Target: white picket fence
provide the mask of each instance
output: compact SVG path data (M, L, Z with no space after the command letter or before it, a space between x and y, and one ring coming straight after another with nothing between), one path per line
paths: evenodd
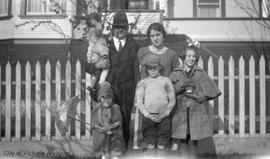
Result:
M1 141L53 140L58 138L52 130L52 126L51 122L55 112L49 111L52 107L56 108L64 101L71 97L71 92L75 92L74 96L81 93L85 93L85 101L80 102L77 111L76 119L74 128L75 132L69 139L75 140L86 139L90 139L90 125L81 126L84 122L89 123L91 118L90 98L85 89L81 89L84 87L85 79L82 79L81 62L77 61L75 66L75 72L70 71L73 70L70 61L66 62L63 68L58 60L54 68L48 60L45 66L44 76L41 73L41 65L38 61L35 66L31 66L29 62L25 65L25 79L23 82L21 73L22 67L20 63L17 63L16 68L12 69L9 62L4 66L0 66L0 97L5 96L1 100L0 126L0 130L5 130L5 134L2 134ZM249 60L249 75L245 74L245 62L243 56L239 60L239 66L235 66L232 56L226 63L221 56L218 60L218 66L214 66L214 62L211 56L207 62L208 73L218 84L219 89L224 93L224 89L228 89L228 94L223 93L218 99L218 113L214 115L219 118L218 127L218 132L215 136L232 137L243 137L270 136L269 132L270 127L265 125L270 122L269 118L266 114L266 98L267 94L266 81L270 79L270 76L265 74L265 58L262 56L259 61L259 74L255 75L255 61L252 56ZM137 114L131 116L135 120L134 125L135 133L134 135L136 143L138 126L137 123ZM5 81L1 77L1 67L5 67ZM35 80L31 82L31 69L35 69ZM246 100L249 100L249 110L248 114L245 112ZM235 99L235 91L238 84L239 99ZM198 64L202 68L205 65L201 57ZM61 69L65 70L65 79L61 79ZM214 77L214 67L218 67L218 74ZM225 76L224 66L228 68L228 76ZM14 69L16 74L14 79L10 78ZM255 89L256 81L259 81L259 90ZM224 110L225 105L229 107L228 115ZM81 117L80 113L85 115L84 121L80 122ZM224 122L228 121L228 132L225 128ZM259 122L259 133L256 129L256 122ZM249 94L247 97L245 88L249 87ZM224 82L228 80L228 88L225 88ZM256 94L259 94L259 102L256 102ZM239 114L234 113L237 106L239 109ZM56 93L53 101L52 99L52 91ZM65 99L60 99L63 92L65 95ZM256 107L259 107L260 112L256 114ZM12 97L12 90L15 90L15 97ZM226 103L224 96L228 96L228 103ZM25 97L23 100L20 94L25 93ZM45 91L41 91L41 86L45 86ZM1 95L1 91L5 89L5 95ZM55 69L55 75L52 75L52 68ZM35 89L34 100L33 97L33 87ZM249 128L248 132L244 130L246 126ZM31 133L34 125L35 131ZM249 83L244 82L247 78ZM15 129L15 133L11 131ZM239 71L239 74L234 73ZM75 77L70 75L75 74ZM45 96L45 99L40 98ZM42 120L45 120L42 125ZM1 123L4 123L4 128ZM24 135L21 133L25 131Z

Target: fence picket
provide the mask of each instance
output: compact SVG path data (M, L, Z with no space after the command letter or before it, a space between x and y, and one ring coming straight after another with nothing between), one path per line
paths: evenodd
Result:
M80 120L81 114L81 102L80 102L77 107L76 119L75 126L75 135L77 139L81 139L81 126L80 122L81 118ZM76 63L76 95L81 95L81 65L79 59Z
M69 100L71 97L71 65L69 59L66 64L66 81L65 96L66 100ZM71 127L73 127L73 126L71 123L69 130L68 135L69 133L69 137L71 137Z
M35 101L35 122L36 120L35 124L36 126L35 130L35 134L36 140L40 140L41 138L41 66L39 60L36 64L36 77L35 94L36 92L35 96L36 100Z
M1 96L2 97L1 93L2 91L2 86L1 88L2 84L2 81L1 72L2 74L1 69L2 69L0 64L0 101L2 100ZM2 113L0 113L0 129L1 130L2 130L2 123L1 125L2 121L1 118L2 120ZM4 107L4 104L3 106L1 101L0 103L0 112L2 112L2 108ZM0 130L0 141L1 141L2 132L1 134L1 131Z
M224 133L224 93L223 93L219 96L218 101L218 105L219 125L218 123L219 127L219 135L223 135ZM218 86L221 92L224 92L224 61L222 57L220 57L218 63Z
M239 131L240 137L244 137L245 131L245 63L243 57L244 56L241 56L239 62Z
M261 135L265 135L266 133L266 94L265 96L266 92L266 88L265 90L266 86L265 73L265 59L263 55L262 55L260 59L260 63L258 64L260 64L259 69L260 67L259 73L260 71L260 133Z
M65 91L66 95L65 93L66 100L70 99L71 97L71 65L69 59L66 64L66 93Z
M138 135L139 129L139 110L136 106L135 110L137 111L135 111L134 122L134 141L133 139L134 143L133 141L133 147L134 149L138 149L139 148L138 145L138 137L139 133Z
M16 140L21 140L21 66L19 62L17 62L16 67L16 91L15 89L16 93L16 115L15 130L16 128L15 136Z
M249 107L250 111L249 113L250 117L249 122L250 126L249 127L249 132L251 136L254 136L255 134L255 124L256 120L255 105L255 61L253 56L252 55L249 61Z
M202 57L200 55L198 62L198 66L202 68L204 68Z
M229 135L232 136L234 135L235 131L235 81L234 64L234 60L232 56L230 56L228 67L229 67Z
M210 57L208 61L208 75L209 75L212 80L214 76L214 71L213 60L211 56ZM209 103L210 103L212 107L213 108L209 110L209 114L214 114L214 103L212 99ZM212 131L214 131L214 120L212 117L211 121Z
M9 62L8 62L6 66L6 107L5 105L6 110L5 127L5 136L7 141L11 141L11 66Z
M86 88L85 93L85 105L86 115L85 119L86 121L84 122L88 123L91 123L91 100L90 95L88 90ZM85 125L86 131L85 129L85 134L86 138L90 138L91 133L90 135L91 128L90 125L86 124L88 125ZM87 73L86 74L85 79L86 77L86 84L88 80L89 81L91 75Z
M46 103L46 121L45 119L46 124L45 128L46 132L45 131L46 137L49 141L51 138L51 110L50 112L51 106L51 66L49 61L48 60L46 64L45 68L46 66L45 73L46 71L45 82L45 87L46 87L45 89L46 93L45 97Z
M55 92L56 94L55 95L56 103L55 107L57 111L61 104L61 65L59 61L59 59L56 64L55 73L55 85L56 83ZM59 139L59 137L55 131L55 135L56 139ZM55 121L54 122L55 124Z
M26 140L30 140L31 136L31 66L29 62L29 60L26 65L26 85L25 89L26 99L25 98L26 104L26 125L25 123L26 129L25 127L26 133Z
M42 113L41 106L46 104L45 132L46 138L50 140L52 135L56 135L56 139L60 139L56 134L52 134L51 125L52 113L61 105L61 94L65 92L65 99L69 100L75 87L75 95L81 95L82 87L84 87L84 82L87 83L89 78L87 73L85 82L82 78L80 61L76 61L76 79L72 81L71 71L73 69L69 60L64 66L65 72L65 80L61 81L61 64L57 60L55 71L55 81L52 80L51 67L49 60L46 64L45 73L45 82L41 78L41 65L39 61L35 64L35 80L31 82L31 67L29 60L25 66L25 82L21 78L22 68L20 62L16 63L15 81L12 81L13 75L11 66L9 62L2 69L5 69L5 81L1 80L1 65L0 67L0 108L4 113L5 119L1 120L2 111L0 114L0 129L5 129L5 133L4 137L6 141L11 141L13 136L11 134L15 134L15 140L19 141L23 139L21 132L24 128L21 127L22 124L21 117L25 115L25 140L31 140L31 135L34 135L36 140L41 140L42 135L41 130L43 127L41 120ZM209 76L217 82L219 88L223 94L217 99L218 103L214 103L214 101L210 101L211 105L218 104L218 115L219 119L218 126L218 134L222 136L225 132L224 120L227 119L224 109L225 105L225 97L228 95L228 102L229 112L228 116L229 128L229 136L235 136L235 129L238 129L238 120L239 122L239 137L252 136L252 137L269 135L268 128L266 124L270 119L266 112L266 98L269 92L266 81L270 79L270 75L266 74L265 57L261 56L259 63L259 74L255 75L255 61L253 55L249 60L248 66L249 71L249 75L245 76L245 62L242 55L239 60L239 76L235 74L235 61L231 55L228 62L228 76L224 77L225 71L223 56L219 58L218 64L210 57L206 64L200 56L198 63L199 68L207 64ZM71 128L75 128L75 139L91 139L91 127L85 124L85 137L81 135L81 124L85 122L90 124L91 120L91 102L89 92L85 89L86 101L81 101L78 106L76 112L76 117L75 125L73 124ZM137 149L138 129L138 109L134 115L134 143L133 147ZM45 103L41 99L41 84L45 84ZM35 135L31 133L31 118L35 117L35 128L33 128ZM55 102L51 98L51 87L55 84ZM31 99L32 91L32 84L35 84L35 95L34 104ZM85 121L81 121L81 112L85 108L82 106L86 106L85 111ZM256 134L256 120L260 122L259 130L261 134ZM246 106L246 101L249 101L249 114L245 114ZM239 105L239 116L235 114L235 106ZM228 79L228 94L224 94L225 90L226 83ZM249 87L249 96L245 96L246 86ZM259 103L257 104L256 93L260 93ZM217 66L218 76L214 76L214 69ZM25 91L25 101L21 97L22 91ZM260 113L258 111L259 116L256 116L256 106L259 107ZM258 91L256 88L256 80L260 83ZM235 91L239 92L239 99L235 97ZM249 126L248 134L245 133L246 126ZM15 121L13 126L12 118L15 114ZM15 96L13 97L12 89L15 89ZM3 89L5 91L4 99L1 98L3 95ZM246 120L249 120L249 125L246 125ZM246 83L246 80L249 80L248 86ZM61 84L64 88L61 92ZM15 133L13 131L12 127L15 127ZM214 113L212 108L210 114ZM22 89L25 83L25 90ZM239 90L234 89L239 86ZM5 88L1 89L3 84ZM5 122L3 127L1 123ZM237 128L234 127L237 122ZM15 98L15 102L11 99ZM240 102L235 104L237 100ZM13 107L15 111L13 115ZM216 117L212 122L216 121Z

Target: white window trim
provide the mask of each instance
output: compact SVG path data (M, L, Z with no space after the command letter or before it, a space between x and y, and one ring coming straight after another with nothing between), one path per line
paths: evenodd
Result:
M42 1L46 1L46 6L47 4L46 11L42 12L31 12L27 11L29 10L28 6L29 8L28 2L30 1L26 0L26 15L61 15L62 13L61 9L59 14L58 14L49 10L49 5L50 1L49 3L50 0L42 0ZM64 3L63 2L63 0L60 0L60 4ZM41 9L44 10L44 7ZM42 3L44 2L40 2Z
M264 18L268 18L270 15L270 1L268 0L262 0L261 9L262 7L262 17Z
M221 4L222 6L221 2L222 4L221 0L218 1L220 2L216 3L200 3L199 0L197 0L197 7L196 5L197 13L197 17L202 18L201 16L200 17L199 6L208 5L218 6L219 8L217 11L216 16L217 14L216 18L223 16L222 15L222 8ZM203 18L207 18L208 17L203 17ZM209 18L211 18L210 16Z

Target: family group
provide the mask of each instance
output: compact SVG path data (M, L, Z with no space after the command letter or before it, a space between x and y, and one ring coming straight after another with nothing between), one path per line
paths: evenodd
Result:
M198 58L198 46L194 41L189 41L183 50L179 50L181 56L171 49L165 46L164 41L166 34L164 26L159 23L152 23L147 30L148 45L140 48L132 36L128 34L129 26L127 15L123 12L117 12L114 17L112 25L112 37L107 41L102 35L103 28L101 16L96 13L92 13L87 16L86 20L89 30L88 40L89 44L87 55L86 71L89 75L88 81L91 98L96 103L92 106L91 115L91 120L97 127L92 130L93 138L93 148L96 156L103 156L105 151L110 151L111 155L116 157L126 152L131 141L130 125L131 121L131 115L134 109L139 109L139 129L141 136L139 140L139 148L143 150L148 150L157 149L169 151L176 151L184 149L190 153L196 153L199 140L212 136L213 132L211 108L209 101L219 96L221 93L214 82L203 69L197 66Z

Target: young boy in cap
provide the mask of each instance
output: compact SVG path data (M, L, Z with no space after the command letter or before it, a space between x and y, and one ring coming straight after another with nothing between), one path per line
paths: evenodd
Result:
M91 121L92 125L96 125L97 129L94 128L92 132L93 138L93 148L96 157L101 156L105 156L109 153L111 158L112 157L118 156L124 151L125 147L125 143L123 135L122 124L122 117L120 109L120 107L113 102L113 91L111 88L110 84L107 82L103 82L100 86L97 93L98 101L98 103L94 103L93 109L91 113Z
M143 139L143 143L147 144L147 149L154 149L156 144L159 149L164 149L169 146L170 142L171 132L171 122L172 120L170 116L169 116L175 104L175 95L172 83L168 77L161 76L161 60L159 56L152 54L148 54L143 60L142 64L146 71L147 77L139 82L136 89L135 102L135 106L138 107L142 115L142 123L141 128Z

